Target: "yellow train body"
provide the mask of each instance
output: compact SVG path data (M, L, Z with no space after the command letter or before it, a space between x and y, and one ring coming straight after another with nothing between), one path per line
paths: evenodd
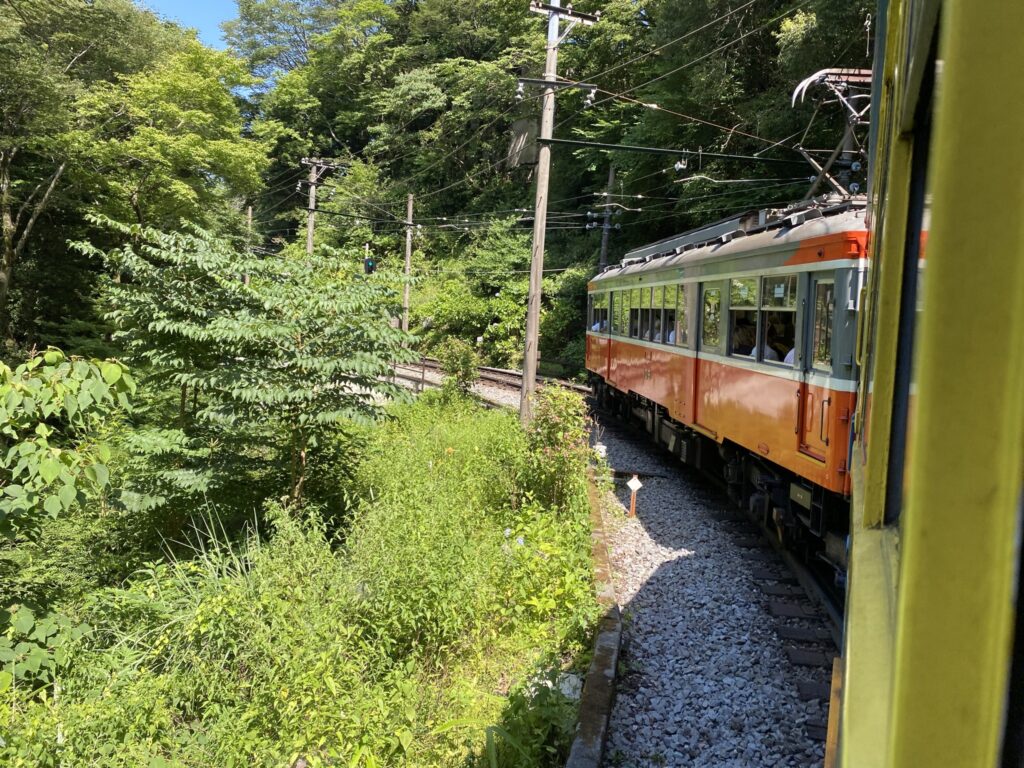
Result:
M871 263L863 296L858 353L861 398L852 461L854 484L841 705L833 714L838 737L834 763L846 768L881 768L1020 765L1024 727L1024 637L1017 637L1024 477L1024 33L1024 3L1019 0L881 0L876 55L869 248Z

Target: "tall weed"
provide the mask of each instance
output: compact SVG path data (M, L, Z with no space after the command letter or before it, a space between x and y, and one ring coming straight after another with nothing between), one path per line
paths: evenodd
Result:
M82 613L90 630L68 646L58 685L36 692L11 687L0 693L0 764L18 767L290 766L302 756L309 766L464 765L471 763L542 766L558 764L571 737L573 705L552 688L534 683L541 674L557 675L567 659L580 658L595 614L590 581L589 537L584 506L570 500L557 509L544 504L532 479L537 459L512 414L484 411L464 402L446 406L428 401L394 408L393 419L368 435L361 462L353 469L347 535L338 541L321 514L266 506L264 529L238 538L211 524L193 552L140 568L122 587L93 592ZM562 483L563 496L576 486Z

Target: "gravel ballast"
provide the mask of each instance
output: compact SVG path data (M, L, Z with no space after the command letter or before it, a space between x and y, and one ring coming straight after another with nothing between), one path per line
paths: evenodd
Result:
M804 723L826 719L825 705L819 700L801 701L796 690L800 680L828 683L830 674L823 668L795 666L787 659L766 602L751 573L765 564L745 558L722 518L730 503L706 479L685 468L653 446L611 423L595 430L595 442L604 443L612 470L639 473L644 486L638 494L636 519L626 518L630 493L623 480L615 483L615 496L608 499L606 522L616 593L625 618L624 649L604 766L819 766L823 761L824 745L806 734Z

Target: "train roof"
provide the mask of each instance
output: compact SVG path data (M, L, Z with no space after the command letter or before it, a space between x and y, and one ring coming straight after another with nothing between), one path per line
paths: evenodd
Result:
M620 264L611 266L591 280L595 282L713 259L734 257L787 245L795 246L804 240L845 232L866 230L864 200L855 198L838 201L817 201L780 210L753 211L641 247L628 253Z

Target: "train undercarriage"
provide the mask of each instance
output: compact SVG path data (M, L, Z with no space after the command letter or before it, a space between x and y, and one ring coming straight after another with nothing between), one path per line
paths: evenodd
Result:
M622 393L597 376L592 376L591 387L598 407L643 430L649 438L681 462L703 473L724 487L730 500L764 530L778 546L810 572L830 601L841 611L848 571L849 499L820 487L738 445L727 441L719 442L671 418L662 406L634 393Z

